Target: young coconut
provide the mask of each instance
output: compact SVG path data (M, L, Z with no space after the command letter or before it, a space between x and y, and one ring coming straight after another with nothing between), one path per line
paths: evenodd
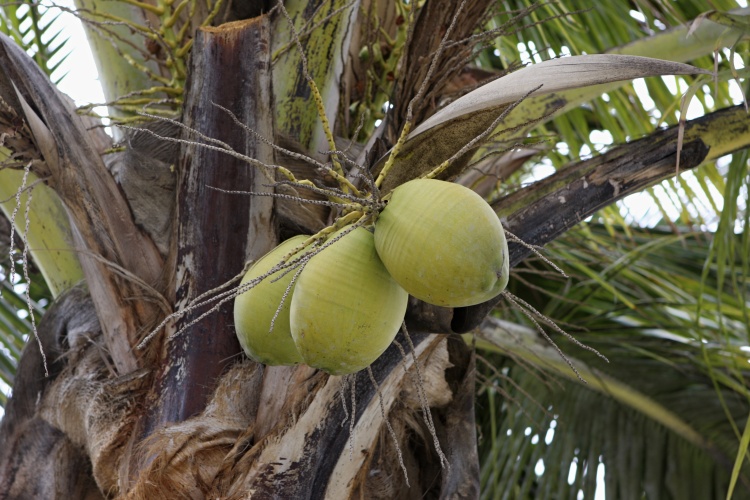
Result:
M358 371L368 366L380 356L390 344L400 328L407 306L408 294L395 282L381 262L375 250L372 233L363 227L358 227L310 259L297 282L291 304L291 330L293 339L305 363L334 375L343 375ZM333 239L347 229L334 233Z
M415 179L394 189L386 207L379 216L375 226L375 244L378 254L391 275L408 293L430 304L447 307L462 307L481 303L498 295L507 285L509 273L508 247L503 228L495 212L479 195L464 186L434 179Z
M242 348L251 359L269 365L294 365L303 361L295 346L290 329L290 313L291 295L287 297L276 318L272 331L271 324L288 286L297 270L283 269L269 276L252 288L235 298L234 311L235 329ZM246 283L267 273L287 254L307 239L307 236L301 235L285 241L254 263L243 278L241 284ZM290 272L279 278L286 271Z

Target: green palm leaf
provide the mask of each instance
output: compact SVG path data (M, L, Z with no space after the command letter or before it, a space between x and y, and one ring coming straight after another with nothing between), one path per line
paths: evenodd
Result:
M738 441L750 408L747 315L749 308L746 254L724 252L725 264L719 266L712 254L718 243L710 234L651 230L609 231L601 225L587 225L566 235L549 248L554 260L573 278L569 281L548 273L542 264L530 261L515 272L519 278L511 290L612 360L608 365L592 354L561 343L567 353L578 360L582 375L591 382L584 387L554 352L541 360L528 346L514 345L512 339L483 345L491 352L499 345L508 357L486 354L498 370L514 380L510 385L493 372L484 373L488 380L487 392L498 385L509 399L486 403L498 405L482 428L494 437L484 444L485 490L488 498L516 487L520 498L545 498L583 490L585 497L594 490L599 463L604 463L607 494L615 498L638 498L644 492L651 498L725 498L735 456L745 454ZM531 450L512 466L525 471L514 476L494 471L504 454L515 454L509 441L521 441ZM750 496L750 468L744 462L739 468L735 498ZM528 321L515 310L500 313L517 324ZM556 426L552 441L542 444L551 422ZM745 245L746 236L733 235L733 245ZM544 375L529 371L528 362L542 368ZM539 459L544 461L544 474L535 473ZM532 428L541 438L524 435L525 428ZM576 463L576 474L571 474L571 463Z
M25 51L31 55L37 63L48 75L52 76L68 56L69 52L64 54L68 38L62 36L62 31L57 22L61 13L55 9L44 8L33 2L14 2L0 5L0 31L12 37ZM55 83L59 82L65 75L52 78Z

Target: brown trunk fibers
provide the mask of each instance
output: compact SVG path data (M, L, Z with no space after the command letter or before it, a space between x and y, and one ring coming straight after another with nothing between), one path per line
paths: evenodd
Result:
M65 378L64 371L68 361L65 356L69 348L69 339L74 337L101 336L98 321L87 293L83 289L75 288L59 298L48 310L38 330L47 358L55 361L49 364L50 376L45 379L41 354L35 342L29 342L22 353L15 380L13 394L5 407L5 415L0 424L0 495L4 498L61 498L61 491L76 498L91 499L104 498L92 475L91 464L84 447L74 441L63 429L43 417L39 407L43 397L56 381Z

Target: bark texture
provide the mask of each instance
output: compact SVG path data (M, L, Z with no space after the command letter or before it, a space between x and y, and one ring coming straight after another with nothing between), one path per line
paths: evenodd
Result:
M176 309L185 308L196 297L232 279L248 260L258 259L275 245L277 241L272 198L223 193L217 189L250 192L270 192L274 174L223 153L187 144L183 149L178 163L179 181L176 247ZM188 89L183 120L186 126L212 137L220 137L236 151L265 163L272 163L273 153L270 147L236 125L227 113L212 103L225 107L237 115L239 119L265 137L273 137L271 109L267 105L270 98L270 61L268 24L265 16L248 21L240 21L200 31L193 48L191 85ZM151 422L146 427L147 433L161 423L181 421L202 411L213 390L214 382L241 351L232 327L233 315L232 302L227 302L216 313L192 323L209 308L198 309L180 318L170 333L191 325L180 335L167 341L162 373L158 377ZM185 131L184 139L197 140L195 135Z
M44 418L45 402L66 365L65 357L71 344L80 347L82 339L100 339L101 332L92 303L84 289L75 288L59 298L48 310L38 329L39 338L48 359L49 377L45 377L42 355L36 342L29 342L24 349L13 387L13 395L6 404L4 417L0 424L0 492L4 498L38 498L59 499L72 498L93 499L104 498L94 480L91 463L83 446Z

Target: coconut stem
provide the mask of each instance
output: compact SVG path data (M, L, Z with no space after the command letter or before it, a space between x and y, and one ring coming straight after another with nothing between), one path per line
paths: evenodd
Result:
M394 164L397 156L404 144L412 126L412 122L406 122L398 139L397 142L387 160L384 166L375 182L376 187L380 188L383 181Z

